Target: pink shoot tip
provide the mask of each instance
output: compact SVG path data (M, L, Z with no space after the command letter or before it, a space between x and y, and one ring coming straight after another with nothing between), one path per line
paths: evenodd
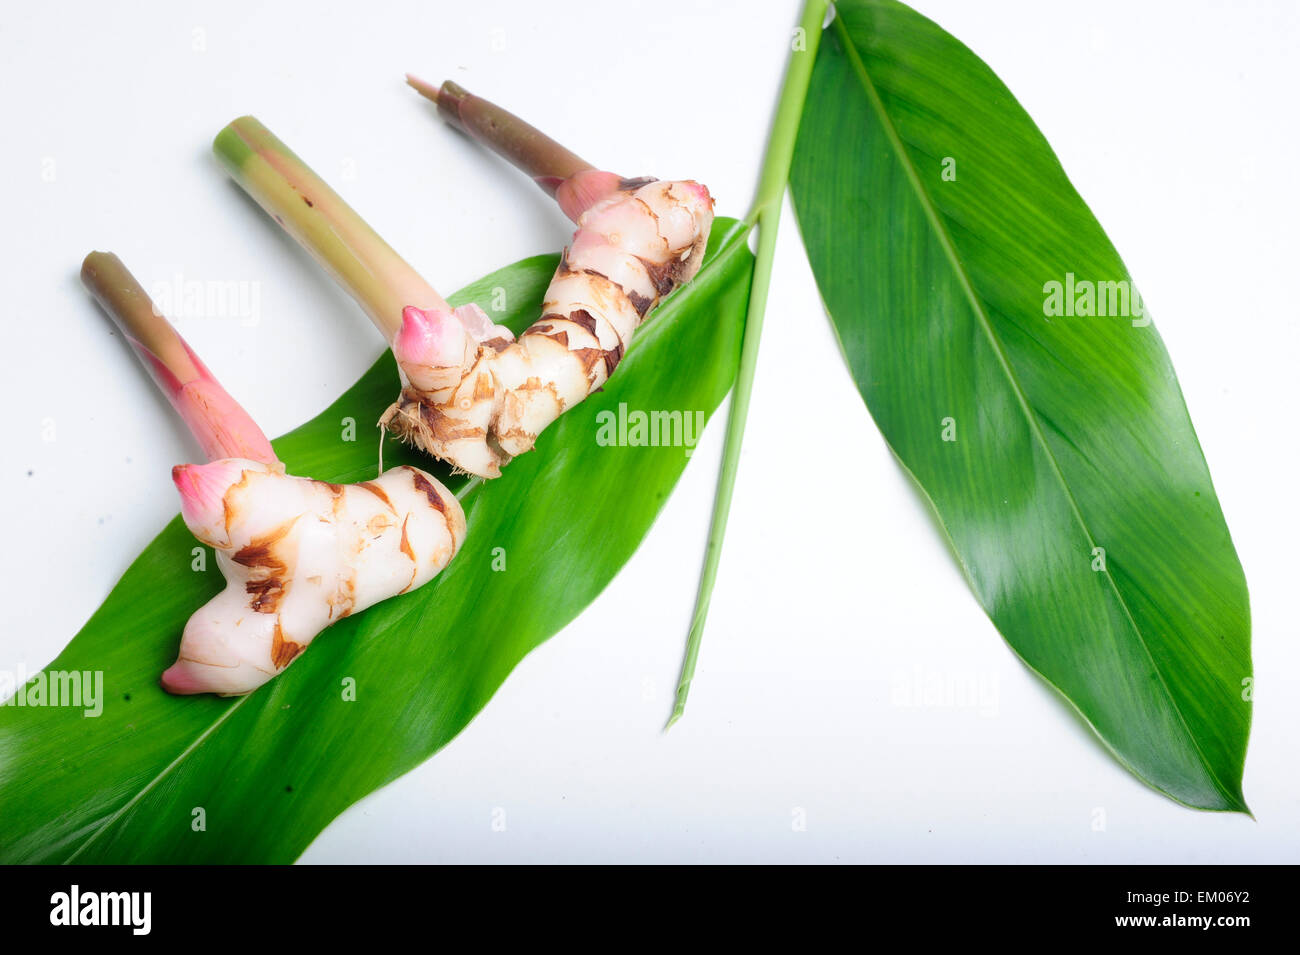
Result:
M249 469L266 470L265 466L260 466L252 461L231 458L218 460L205 464L186 464L173 467L172 477L181 499L181 515L188 528L203 542L214 546L223 542L228 534L225 525L225 496L230 487L242 479L244 471Z
M174 695L193 695L210 691L201 676L195 673L193 665L187 660L178 660L162 673L160 680L161 687L167 692Z
M459 366L465 357L466 327L451 310L438 308L425 310L411 305L403 309L402 325L393 343L393 352L399 363L436 367Z

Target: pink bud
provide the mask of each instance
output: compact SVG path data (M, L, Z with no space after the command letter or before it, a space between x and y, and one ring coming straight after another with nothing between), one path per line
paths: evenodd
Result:
M225 496L230 487L242 479L244 471L251 468L265 471L265 467L243 459L222 459L206 464L193 464L179 465L173 468L172 477L181 498L181 513L184 521L193 534L205 543L220 547L227 537L225 525Z
M195 666L187 660L178 660L162 673L160 681L162 687L166 692L176 695L189 695L210 692L200 674L195 672Z
M413 306L404 307L402 325L393 343L392 349L399 364L434 367L459 367L465 359L467 331L459 318L448 309L423 310Z
M714 205L714 201L707 187L700 183L693 181L683 181L681 184L693 197L697 201L711 210Z

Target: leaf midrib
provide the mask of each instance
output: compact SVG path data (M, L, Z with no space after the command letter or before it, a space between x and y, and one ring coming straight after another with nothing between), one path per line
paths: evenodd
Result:
M246 694L229 706L167 765L161 770L120 807L104 819L75 851L65 859L63 864L70 864L102 835L107 831L126 813L146 796L164 778L193 752L254 694Z
M892 148L951 266L1008 381L1034 437L1047 459L1076 520L1090 547L1097 546L1076 499L1044 435L999 339L993 329L980 297L976 292L949 234L908 153L841 17L837 14L832 23L862 84L868 100L885 130ZM1239 802L1223 785L1192 731L1123 595L1107 566L1102 571L1124 612L1132 631L1160 682L1160 686L1203 768L1218 791L1228 804L1235 805Z

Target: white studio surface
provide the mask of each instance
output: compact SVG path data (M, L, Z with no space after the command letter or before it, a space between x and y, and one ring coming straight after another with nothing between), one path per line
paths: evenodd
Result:
M484 711L441 754L341 815L301 861L1294 862L1300 857L1296 589L1296 273L1300 186L1291 167L1300 144L1294 99L1300 10L1293 2L918 2L914 4L984 57L1038 123L1134 274L1173 359L1251 589L1257 693L1244 790L1258 819L1187 811L1132 778L1007 648L970 593L917 495L879 437L840 359L787 204L736 501L687 717L664 735L699 570L726 418L717 414L650 536L598 602L518 667ZM529 2L279 5L233 0L219 4L152 2L119 14L103 4L15 6L0 29L0 97L8 138L0 157L8 344L0 387L8 409L0 491L14 542L1 556L8 615L0 668L45 666L97 608L130 561L178 509L168 470L197 452L76 278L81 258L93 248L115 250L148 288L191 280L243 282L256 296L255 318L179 317L178 329L272 436L318 413L366 369L383 347L365 316L243 196L210 156L211 136L233 117L252 112L278 133L440 289L449 292L497 266L563 245L571 227L527 180L444 126L402 81L403 72L455 80L531 120L606 169L707 182L722 214L743 215L754 191L797 2L663 4L572 0L559 9ZM803 369L820 377L821 416L788 401L789 381ZM925 704L932 685L975 687L966 705ZM798 519L771 520L777 504Z

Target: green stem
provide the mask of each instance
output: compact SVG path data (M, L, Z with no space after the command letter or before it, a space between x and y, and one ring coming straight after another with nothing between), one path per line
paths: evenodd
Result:
M758 245L751 283L741 357L732 394L722 460L703 569L673 711L664 729L670 728L683 714L694 674L722 550L747 419L776 244L777 230L797 134L829 0L805 0L774 121L753 206L745 220L758 228Z
M412 306L427 310L448 308L442 297L373 230L352 208L266 127L249 115L227 125L216 138L212 147L233 178L347 290L391 342L401 327L403 308Z

